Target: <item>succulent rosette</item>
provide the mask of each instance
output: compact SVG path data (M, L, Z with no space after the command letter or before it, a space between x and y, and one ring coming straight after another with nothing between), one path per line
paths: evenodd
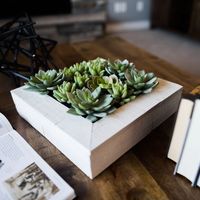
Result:
M135 95L138 95L142 93L148 93L152 91L152 89L158 85L158 79L153 72L147 73L143 70L140 71L136 69L133 68L131 69L126 70L125 76L127 81L127 84L132 87L135 91L134 92Z
M67 92L74 92L76 88L76 84L74 83L72 83L64 81L61 85L57 87L57 89L53 91L53 96L60 102L67 103L68 101Z
M48 94L50 90L51 91L52 91L57 88L57 86L61 84L62 83L64 79L64 75L62 73L58 73L57 71L53 69L54 70L47 70L46 72L42 70L38 70L40 71L34 75L36 76L31 76L29 80L26 84L27 86L28 84L28 89L34 90L39 92L43 94Z

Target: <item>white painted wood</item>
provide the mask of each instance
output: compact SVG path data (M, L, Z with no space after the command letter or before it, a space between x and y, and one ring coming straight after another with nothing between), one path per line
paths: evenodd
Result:
M182 88L180 85L160 79L158 87L154 89L152 93L138 97L137 99L119 108L118 110L93 124L85 118L72 115L67 113L68 108L58 102L54 99L48 96L26 90L24 86L11 91L12 97L16 106L18 113L42 134L87 175L92 179L96 176L132 147L172 114L177 111L181 96Z

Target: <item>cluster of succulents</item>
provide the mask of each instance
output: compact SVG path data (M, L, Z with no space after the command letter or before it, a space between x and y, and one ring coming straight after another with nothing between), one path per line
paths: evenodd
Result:
M112 112L122 105L134 99L139 95L151 92L153 88L157 86L158 82L158 78L151 72L147 73L143 70L139 71L132 62L131 64L128 60L120 60L112 61L101 58L96 58L96 59L75 64L58 71L54 70L49 70L45 72L41 70L33 76L32 75L27 83L28 88L39 92L43 94L48 94L52 96L60 102L66 104L69 108L68 112L72 114L80 115L94 122Z

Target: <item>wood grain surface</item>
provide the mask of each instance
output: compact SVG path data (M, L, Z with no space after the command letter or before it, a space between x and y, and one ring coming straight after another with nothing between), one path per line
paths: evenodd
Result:
M109 167L102 173L93 180L91 180L78 169L72 162L62 155L59 151L24 120L18 115L14 107L9 91L16 87L11 79L1 74L0 75L0 110L9 120L13 126L25 139L53 168L58 174L74 188L78 199L90 200L165 200L169 199L176 200L200 200L200 192L199 188L192 188L190 181L179 175L173 176L173 172L175 164L166 157L171 138L176 115L175 114L157 128L148 136ZM183 71L151 54L130 44L119 38L108 36L92 42L84 42L71 45L67 44L62 44L57 46L53 53L54 60L60 68L85 60L101 57L112 59L127 59L135 63L138 68L153 72L160 77L180 84L184 86L184 92L187 93L192 90L195 86L199 84L200 80L196 79Z

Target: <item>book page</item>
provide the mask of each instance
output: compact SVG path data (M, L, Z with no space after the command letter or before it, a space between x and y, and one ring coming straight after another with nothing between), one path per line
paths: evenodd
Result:
M172 138L169 149L168 154L168 158L176 162L178 161L180 156L182 147L185 139L188 127L190 120L191 115L194 103L191 100L183 99L182 98L179 108L175 125Z
M0 195L2 199L23 200L31 199L38 200L42 199L45 200L56 200L65 199L72 200L75 196L73 189L43 160L32 148L17 132L14 130L0 137Z
M190 124L185 142L184 146L182 150L181 157L178 163L177 164L176 169L177 173L181 174L187 178L193 183L194 182L199 169L200 163L200 144L199 146L200 138L200 100L196 100L195 103L193 112Z
M5 116L1 113L0 114L0 136L7 133L8 132L14 129L12 127L11 125Z
M0 180L0 185L1 183L0 192L1 196L5 197L5 199L12 199L9 197L9 193L6 192L3 185L1 184L4 182L4 178L5 180L13 173L11 172L16 172L21 169L21 164L23 168L23 164L25 165L29 163L29 161L25 159L23 161L23 158L25 158L23 154L16 145L13 141L12 137L10 135L6 134L4 134L4 135L0 137L0 175L1 173Z

